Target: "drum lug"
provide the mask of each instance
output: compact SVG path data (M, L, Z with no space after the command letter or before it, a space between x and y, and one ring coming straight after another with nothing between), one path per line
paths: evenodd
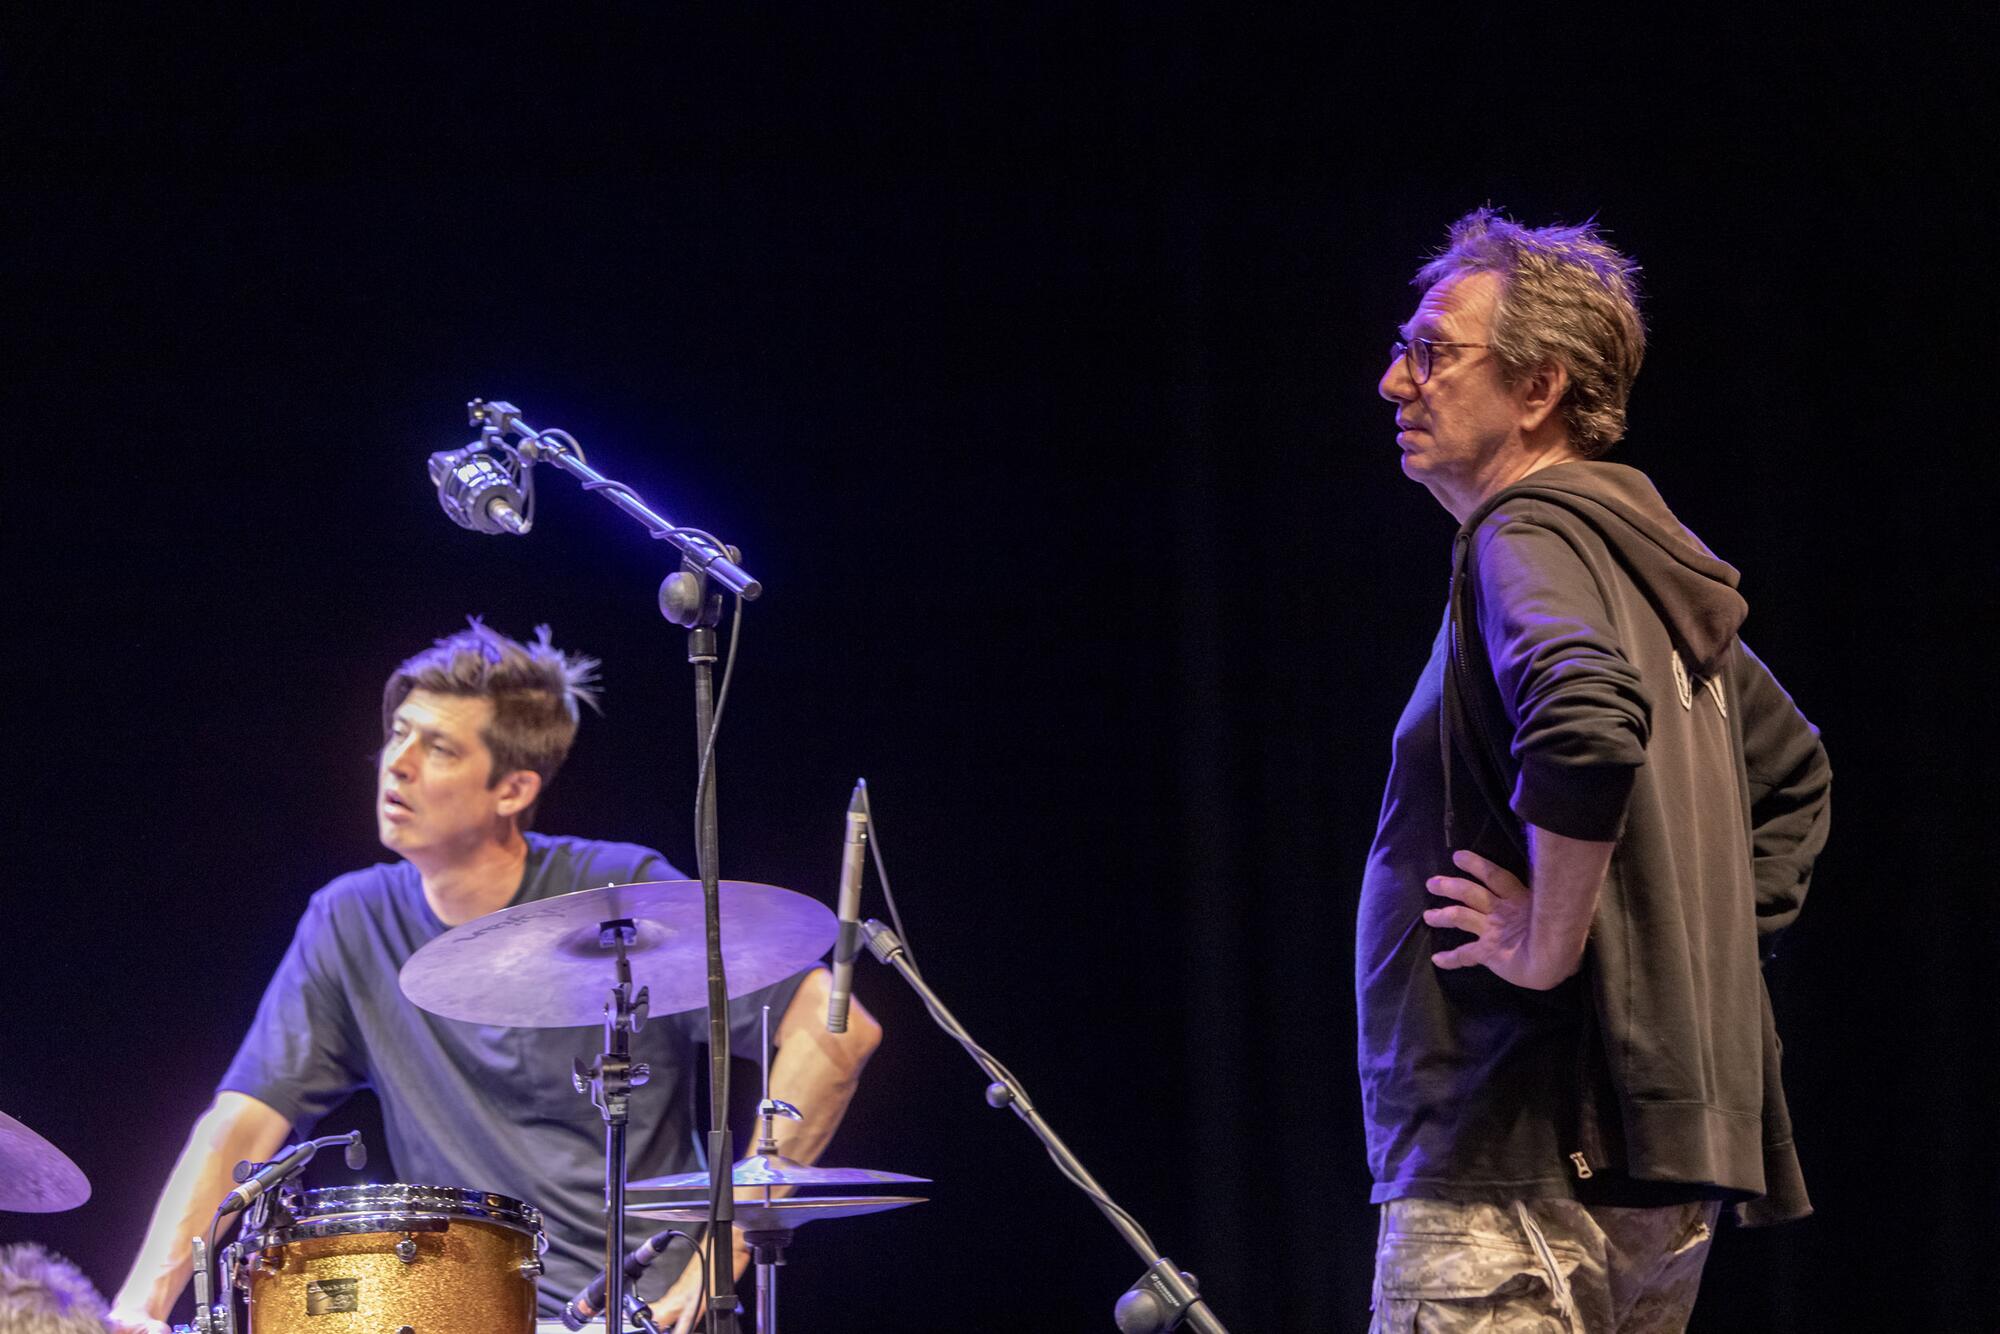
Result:
M527 1258L520 1261L518 1267L521 1276L531 1281L538 1279L543 1273L544 1267L540 1258L536 1256Z
M418 1248L412 1237L406 1234L394 1247L394 1252L399 1261L407 1265L415 1262L418 1257Z

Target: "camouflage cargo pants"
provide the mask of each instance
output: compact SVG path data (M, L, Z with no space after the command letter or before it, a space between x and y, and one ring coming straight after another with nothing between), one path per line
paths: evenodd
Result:
M1686 1329L1720 1206L1713 1202L1646 1208L1588 1207L1568 1199L1537 1199L1506 1205L1403 1199L1382 1206L1370 1334L1649 1334Z

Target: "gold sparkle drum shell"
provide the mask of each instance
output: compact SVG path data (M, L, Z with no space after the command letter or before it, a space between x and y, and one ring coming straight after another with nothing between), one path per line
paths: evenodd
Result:
M289 1218L245 1240L246 1260L238 1278L247 1298L249 1334L522 1334L533 1334L537 1283L546 1242L539 1212L523 1202L498 1194L444 1187L386 1184L327 1188L304 1192Z

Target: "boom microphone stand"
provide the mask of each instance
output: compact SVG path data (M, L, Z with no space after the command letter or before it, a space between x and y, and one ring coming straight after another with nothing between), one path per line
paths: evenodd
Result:
M1010 1108L1040 1140L1063 1174L1084 1191L1148 1267L1116 1304L1114 1314L1117 1327L1126 1334L1150 1334L1177 1329L1184 1323L1198 1334L1228 1334L1224 1326L1200 1297L1194 1277L1160 1254L1136 1219L1115 1203L1036 1110L1017 1079L974 1040L917 971L897 933L874 918L861 926L868 948L878 961L895 969L916 992L937 1024L963 1047L990 1079L985 1098L993 1108Z
M475 399L468 404L470 423L481 428L481 444L467 454L490 448L509 462L508 477L521 483L532 508L531 467L542 461L580 478L584 490L598 493L682 554L681 569L662 582L657 602L664 617L688 630L688 661L694 666L699 770L697 856L703 891L708 970L707 994L710 1058L710 1126L707 1142L710 1172L710 1247L708 1315L711 1334L737 1334L735 1282L730 1252L734 1216L733 1159L728 1113L730 1059L727 986L721 949L713 685L722 597L711 582L746 602L758 598L763 586L738 564L741 554L707 532L677 526L648 506L630 487L606 477L587 464L580 446L566 431L531 429L512 404ZM607 1169L607 1331L622 1323L623 1163ZM511 508L489 500L477 509L499 521ZM515 517L505 529L525 533L527 523ZM614 1138L622 1151L623 1124Z

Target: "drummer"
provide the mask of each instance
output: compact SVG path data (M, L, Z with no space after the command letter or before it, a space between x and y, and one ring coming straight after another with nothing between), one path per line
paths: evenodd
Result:
M450 928L508 906L608 884L685 879L657 852L638 846L532 832L536 804L566 757L579 727L579 701L595 705L594 661L557 651L545 626L525 645L474 621L398 666L386 684L374 811L381 843L400 859L340 876L312 896L245 1039L163 1188L135 1264L115 1299L112 1320L120 1330L158 1334L190 1276L189 1237L205 1232L240 1160L270 1159L292 1131L303 1134L359 1087L372 1087L380 1098L393 1168L402 1182L499 1192L541 1209L550 1240L538 1297L541 1316L551 1318L603 1265L604 1140L600 1113L570 1085L572 1062L602 1048L600 1028L504 1029L439 1018L409 1004L397 986L400 967L421 946ZM730 1003L731 1051L759 1051L761 1006L773 1014L772 1095L802 1109L803 1121L777 1120L780 1153L811 1163L832 1138L882 1031L857 1000L845 1034L827 1033L828 972L818 967ZM651 1064L651 1082L632 1097L627 1159L633 1179L698 1169L691 1085L707 1035L703 1012L653 1017L632 1040L632 1058ZM640 1285L663 1324L699 1300L696 1266L674 1275L686 1251L676 1247ZM739 1275L749 1259L739 1235L734 1248Z

